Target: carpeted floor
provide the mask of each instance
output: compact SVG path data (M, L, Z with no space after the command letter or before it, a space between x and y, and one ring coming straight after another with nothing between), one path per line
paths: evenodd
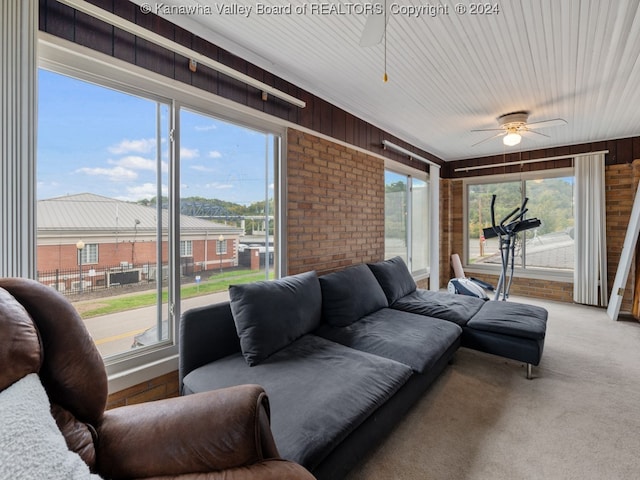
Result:
M351 472L347 480L451 480L596 479L640 479L640 324L633 321L611 321L604 309L520 298L510 300L542 306L550 310L545 347L540 367L534 368L534 380L526 380L524 364L462 348L456 355L455 362L451 365L385 441Z

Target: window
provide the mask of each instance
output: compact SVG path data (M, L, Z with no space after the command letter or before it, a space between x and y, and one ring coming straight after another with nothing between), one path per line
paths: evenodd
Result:
M221 239L223 240L217 240L216 245L216 254L218 255L222 255L227 253L227 243L226 239Z
M37 272L39 280L61 291L79 310L100 352L105 358L112 359L131 351L132 345L153 345L161 342L146 333L149 329L165 321L163 340L172 341L167 292L168 265L166 212L150 206L147 199L167 190L169 111L169 102L110 88L42 69L39 73L38 178ZM118 295L142 291L152 293L124 303ZM90 302L93 292L102 292L100 301ZM115 314L126 319L116 321Z
M82 249L79 250L79 264L95 264L99 263L98 260L98 244L85 244ZM78 248L77 243L75 248Z
M220 284L220 290L227 291L226 279L232 276L234 284L245 283L273 278L277 260L274 255L276 223L274 170L279 156L279 144L275 135L219 118L195 108L185 106L180 108L180 148L181 208L185 221L181 222L180 238L194 237L193 270L199 272L204 286ZM252 256L258 255L258 263ZM202 235L204 224L207 231Z
M429 230L429 185L427 181L419 179L415 177L410 177L411 185L410 189L411 209L411 260L412 272L416 275L425 274L429 272Z
M385 174L385 258L391 258L397 256L402 257L405 263L409 264L408 243L408 200L409 196L408 191L408 177L394 172L386 171Z
M193 255L193 248L192 241L189 241L183 240L181 241L180 242L180 256L183 257L192 257Z
M390 170L385 170L385 258L401 256L415 276L426 275L429 271L429 192L425 174L417 171L416 175L423 175L423 179L411 175Z
M39 78L38 203L37 267L39 280L64 294L77 306L103 357L110 376L144 367L161 375L177 367L177 321L182 310L193 306L192 297L226 291L231 277L235 284L271 278L279 271L277 252L278 229L277 172L279 167L281 138L285 128L238 111L209 94L186 84L177 90L162 77L109 57L107 70L92 56L74 54L75 46L58 46L42 41ZM73 67L67 67L59 61L64 56ZM84 241L81 255L75 244ZM101 291L98 301L89 293ZM196 110L183 105L199 105ZM128 293L126 302L119 294Z
M515 267L531 271L572 272L574 259L574 238L573 233L574 219L573 196L574 177L571 170L544 172L533 172L519 178L507 177L501 182L482 180L468 183L466 189L467 205L467 264L475 266L501 266L501 261L498 237L484 238L483 229L492 226L491 211L492 196L496 194L495 209L495 220L497 224L516 208L520 207L524 199L528 198L526 219L538 218L541 222L540 226L520 233L517 238L515 253Z

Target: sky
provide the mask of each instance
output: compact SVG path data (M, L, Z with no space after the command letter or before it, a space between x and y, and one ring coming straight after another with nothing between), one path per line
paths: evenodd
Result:
M156 117L158 102L112 90L41 69L39 74L38 137L38 200L80 193L92 193L127 201L134 201L157 196L157 152ZM269 189L269 197L273 195L273 180L266 181L265 165L272 162L265 162L268 136L262 133L225 122L214 117L184 110L180 114L181 197L199 196L206 198L216 198L245 205L264 200L267 185ZM161 147L162 195L168 193L168 137L170 109L167 104L161 104Z

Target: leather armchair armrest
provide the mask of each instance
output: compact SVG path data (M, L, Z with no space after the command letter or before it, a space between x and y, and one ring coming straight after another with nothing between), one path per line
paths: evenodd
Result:
M265 391L259 385L242 385L170 399L122 407L106 411L99 427L97 445L98 473L108 478L137 478L211 472L249 465L267 458L279 458L269 425L269 405Z
M234 468L219 472L192 474L177 476L166 476L149 478L144 480L317 480L308 470L298 464L284 459L268 459L258 463L246 466Z

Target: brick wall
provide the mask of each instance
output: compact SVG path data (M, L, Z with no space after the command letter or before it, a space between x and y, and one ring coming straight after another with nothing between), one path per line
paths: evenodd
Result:
M176 397L179 395L178 376L178 372L175 371L131 387L121 391L110 394L107 401L107 409L123 406L147 402L167 398Z
M134 243L128 241L113 243L102 240L85 240L86 244L98 243L98 264L84 263L85 269L117 266L122 262L137 264L155 262L156 254L156 241L138 241ZM38 245L37 249L38 271L45 271L59 269L66 270L78 268L78 253L74 242L70 244L46 245ZM163 242L163 262L167 262L168 254L167 242ZM215 253L215 244L208 250Z
M636 160L632 163L607 166L605 179L606 189L607 241L607 263L609 292L613 288L613 284L625 238L637 187L640 176L640 160ZM635 285L636 267L635 262L632 262L621 305L620 312L627 313L632 311L633 295Z
M97 240L87 239L86 244L98 243L98 264L84 264L84 269L111 267L118 266L122 261L137 265L149 263L154 264L156 260L156 240L123 241L115 243L107 239L101 239ZM54 245L37 245L37 271L68 270L78 269L77 249L75 243L67 244L61 244ZM184 238L192 241L192 260L200 266L207 259L207 269L214 269L218 267L221 257L217 252L217 235L216 238L207 240ZM226 252L222 254L224 269L234 265L234 261L237 257L238 238L225 239L227 245ZM166 241L162 243L163 263L168 262L168 245Z
M288 133L287 162L287 253L288 275L315 269L320 274L341 269L349 265L380 260L384 258L384 164L383 160L337 144L313 135L290 129Z
M452 244L453 235L451 234L453 230L451 224L452 218L452 201L453 196L451 190L453 182L450 180L440 179L440 223L441 227L440 234L440 274L439 283L441 288L445 286L451 277L450 272L450 261L449 252L453 251Z

